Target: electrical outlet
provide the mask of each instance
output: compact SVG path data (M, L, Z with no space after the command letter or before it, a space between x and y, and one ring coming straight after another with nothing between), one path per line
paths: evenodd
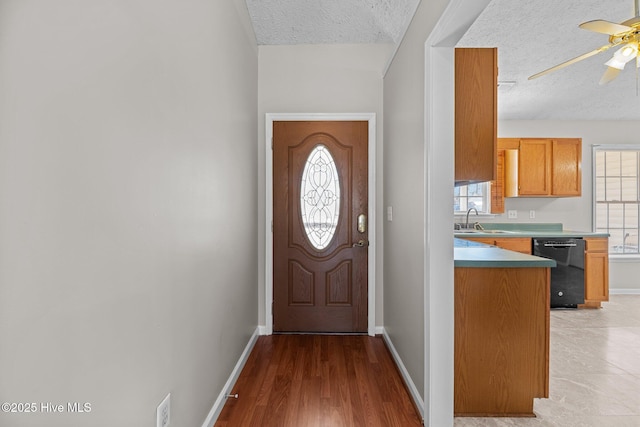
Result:
M392 222L393 220L393 210L392 206L388 206L387 209L387 221Z
M535 219L535 210L530 210L529 214L529 218L531 219Z
M511 219L517 219L517 210L508 210L508 218Z
M170 423L170 392L160 404L157 408L157 427L168 427Z

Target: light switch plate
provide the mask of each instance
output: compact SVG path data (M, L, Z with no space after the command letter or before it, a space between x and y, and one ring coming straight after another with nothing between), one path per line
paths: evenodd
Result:
M387 209L387 221L392 222L393 218L393 210L392 206L388 206Z

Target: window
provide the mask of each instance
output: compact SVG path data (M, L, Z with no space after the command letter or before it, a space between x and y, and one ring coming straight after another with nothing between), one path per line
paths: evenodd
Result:
M609 242L611 254L639 254L638 237L640 226L639 220L640 194L640 145L630 145L628 146L594 146L593 156L594 198L594 227L596 232L605 232L610 234Z
M466 213L469 208L476 208L479 213L488 213L490 208L489 201L490 192L488 183L484 182L482 183L471 184L467 185L454 187L454 213L458 214L462 213Z
M302 220L307 236L314 247L319 250L325 249L331 241L336 231L340 212L340 185L337 168L331 154L325 145L319 144L311 151L305 165L301 183L300 197Z

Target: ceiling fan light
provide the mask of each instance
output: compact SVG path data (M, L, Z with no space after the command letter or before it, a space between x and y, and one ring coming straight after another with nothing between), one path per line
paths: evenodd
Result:
M630 58L634 56L635 56L636 52L637 52L634 46L632 45L627 45L621 49L620 50L621 55L626 58Z
M604 85L612 81L613 80L620 74L621 70L617 68L612 67L608 67L605 72L601 78L599 82L600 85Z
M637 43L629 43L624 46L615 52L613 56L610 60L605 63L608 67L617 68L615 69L623 70L626 63L635 58L637 54Z
M623 70L625 65L626 65L626 61L621 61L614 55L611 59L604 63L609 67L614 68L615 68L619 70Z

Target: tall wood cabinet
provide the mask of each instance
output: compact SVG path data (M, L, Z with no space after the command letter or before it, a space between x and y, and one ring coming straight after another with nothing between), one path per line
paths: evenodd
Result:
M496 179L497 115L497 48L455 48L455 179L456 183L484 182Z

